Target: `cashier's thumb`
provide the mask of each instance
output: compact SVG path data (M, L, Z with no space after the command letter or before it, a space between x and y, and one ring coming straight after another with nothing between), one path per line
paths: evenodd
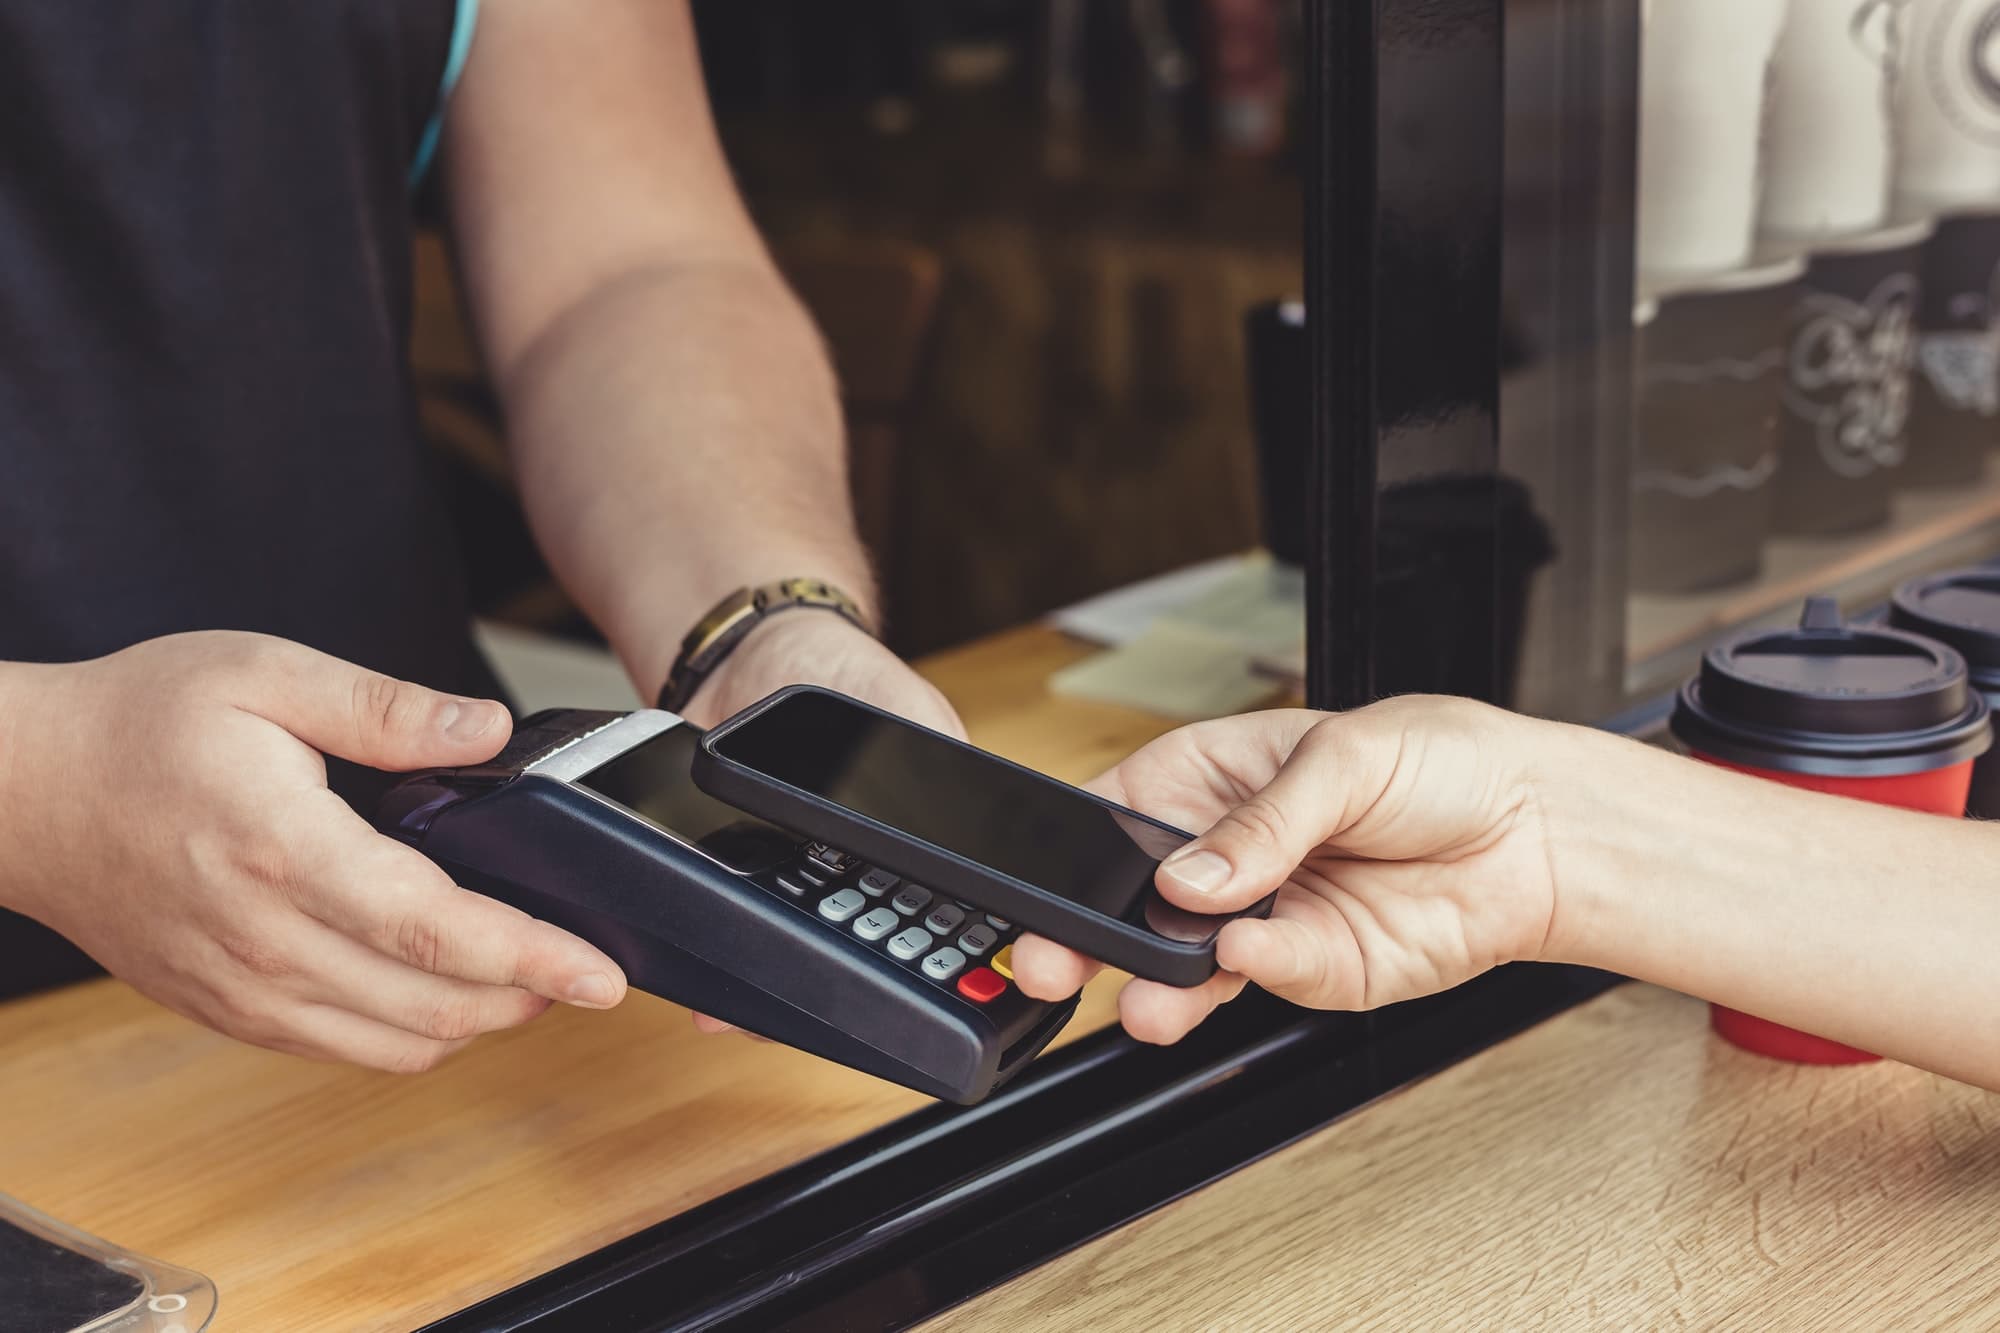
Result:
M498 702L455 696L369 670L293 644L297 654L266 686L276 692L267 713L301 740L323 752L364 766L392 772L480 763L497 755L512 731L507 708Z

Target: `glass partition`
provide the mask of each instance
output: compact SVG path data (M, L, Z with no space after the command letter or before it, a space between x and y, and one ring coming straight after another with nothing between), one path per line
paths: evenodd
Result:
M1630 696L1625 685L1636 105L1637 14L1624 0L1385 0L1310 4L1289 0L695 0L722 137L755 214L823 330L843 377L860 523L883 571L894 643L963 686L991 665L979 646L1028 621L1049 676L1034 708L1110 700L1153 725L1299 695L1336 707L1402 689L1450 690L1598 717ZM1612 983L1577 968L1504 968L1448 995L1370 1015L1312 1013L1247 993L1174 1048L1143 1047L1103 1030L1051 1053L984 1105L892 1118L908 1099L856 1090L883 1127L627 1237L494 1303L551 1315L684 1308L760 1326L902 1326L1165 1202ZM493 588L492 614L562 625L520 588ZM450 1328L516 1327L475 1309Z
M1508 21L1498 470L1525 483L1550 551L1523 614L1517 703L1534 711L1595 720L1653 702L1692 672L1705 645L1733 627L1794 617L1807 594L1832 592L1854 613L1880 606L1895 583L1917 572L1985 559L2000 550L2000 471L1996 471L2000 294L2000 6L1962 0L1510 0Z

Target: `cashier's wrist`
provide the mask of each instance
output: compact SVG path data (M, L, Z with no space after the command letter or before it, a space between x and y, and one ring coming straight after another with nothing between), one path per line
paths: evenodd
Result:
M838 650L849 644L877 644L873 632L820 608L801 607L767 618L748 630L728 656L714 668L705 684L714 680L763 674L774 659L794 660L817 651Z
M801 607L768 618L751 628L710 674L705 686L718 680L743 679L767 674L779 659L794 665L819 653L844 653L859 645L880 646L871 631L819 608Z
M835 617L873 638L873 625L854 596L838 585L819 578L789 577L765 583L740 587L723 597L684 635L657 699L661 708L684 713L713 676L721 672L761 627L771 620L809 614Z
M782 686L805 681L828 683L826 676L853 654L883 651L870 633L836 615L814 608L801 607L770 617L750 628L704 679L680 711L699 724L709 727Z
M962 739L964 728L944 696L872 635L837 615L804 608L773 617L753 629L680 711L698 726L712 726L785 686L799 684L818 685L850 696Z

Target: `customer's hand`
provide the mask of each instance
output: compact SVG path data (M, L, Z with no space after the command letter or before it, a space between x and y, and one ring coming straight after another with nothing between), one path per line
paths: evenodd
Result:
M273 1049L399 1071L425 1070L473 1035L526 1022L556 999L599 1009L617 1003L626 987L619 967L585 942L502 904L462 889L419 853L377 833L327 788L323 752L389 771L476 763L493 757L511 732L502 704L453 697L381 676L278 638L216 631L160 638L85 664L0 666L0 900L64 933L115 974L164 1005L232 1036Z
M1448 988L1502 962L1536 957L1550 934L1557 907L1554 873L1532 766L1537 725L1496 709L1455 699L1406 696L1339 716L1289 709L1193 724L1148 745L1092 784L1097 793L1168 823L1205 833L1161 865L1156 884L1171 902L1197 912L1237 912L1277 888L1272 916L1228 923L1217 940L1221 972L1203 986L1184 990L1142 980L1128 983L1119 1001L1123 1025L1141 1041L1176 1042L1248 980L1304 1006L1360 1010ZM1015 978L1030 995L1054 1000L1075 992L1099 966L1044 939L1026 937L1014 949Z
M837 615L816 610L796 610L776 615L756 627L703 684L684 711L691 722L711 727L781 688L796 684L813 684L833 689L963 740L964 726L941 693L877 640Z

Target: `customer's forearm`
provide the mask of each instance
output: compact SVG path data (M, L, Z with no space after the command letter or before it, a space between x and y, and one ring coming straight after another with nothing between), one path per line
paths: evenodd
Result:
M792 575L823 576L872 604L868 565L852 525L839 399L816 333L802 310L775 275L755 265L715 264L640 270L601 287L555 323L501 374L516 461L534 529L560 578L613 641L633 678L648 692L663 682L681 636L714 601L734 587Z
M1541 781L1559 895L1549 956L1613 969L1989 1087L2000 1082L2000 828L1790 789L1582 729L1548 727Z

